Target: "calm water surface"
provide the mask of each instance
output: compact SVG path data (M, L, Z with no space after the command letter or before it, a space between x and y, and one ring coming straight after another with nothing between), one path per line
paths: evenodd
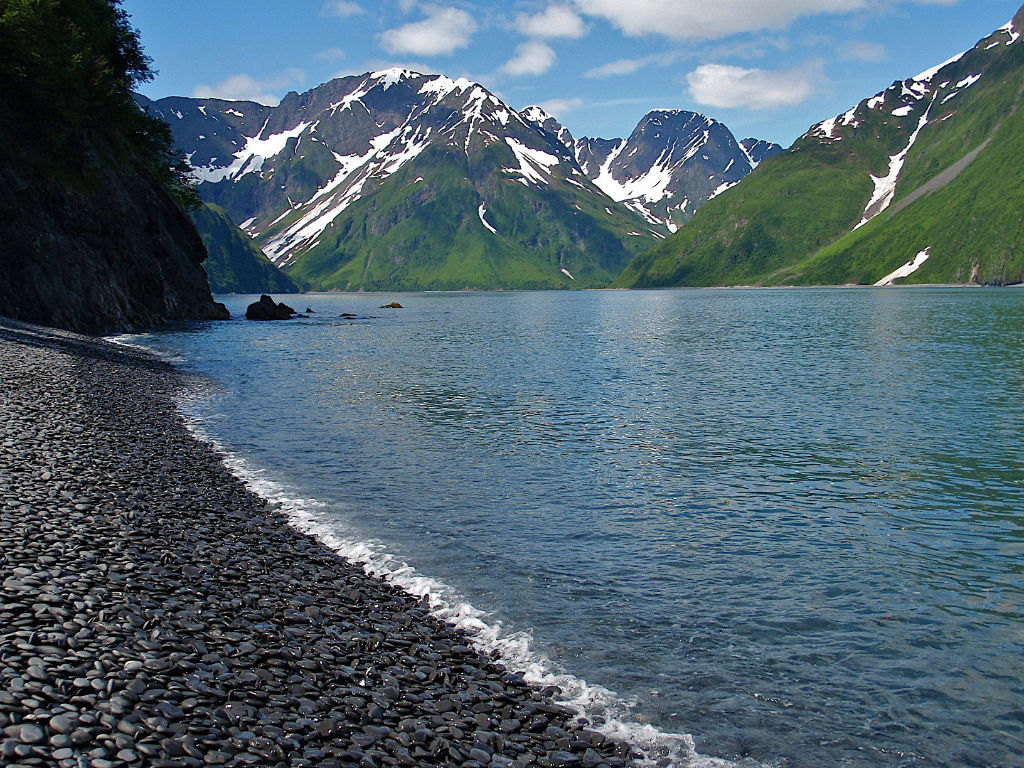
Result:
M317 310L311 319L282 324L235 321L151 336L144 343L183 358L185 367L213 382L195 407L209 434L304 495L328 502L328 514L456 591L509 627L532 631L536 648L566 670L636 701L633 716L667 731L692 733L703 754L789 766L1020 766L1024 758L1024 290L913 289L400 294L403 310L377 309L394 295L308 295L285 301ZM228 296L236 318L252 298Z

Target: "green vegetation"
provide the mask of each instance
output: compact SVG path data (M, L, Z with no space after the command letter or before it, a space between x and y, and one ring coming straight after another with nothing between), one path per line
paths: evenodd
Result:
M269 260L249 237L235 225L220 207L212 204L205 204L193 212L192 217L209 254L204 264L211 290L215 293L250 293L279 292L294 293L299 291L298 286Z
M115 156L131 155L144 164L182 204L193 208L199 200L188 178L188 168L173 151L170 129L166 124L139 111L132 100L132 87L153 77L150 60L143 52L137 36L118 0L3 0L0 4L0 97L7 106L1 113L22 115L20 124L4 118L4 134L27 140L40 154L33 159L52 173L61 173L71 181L81 181L96 156L112 149Z
M919 198L902 210L886 211L863 228L848 235L794 268L794 276L785 282L808 284L833 283L840 277L851 282L874 283L914 257L919 251L929 247L930 259L905 282L1006 284L1024 282L1024 193L1018 180L1024 177L1024 115L1019 108L1008 117L986 148L954 181L934 193Z
M634 254L652 242L649 228L629 211L612 209L612 214L597 206L598 197L557 179L548 190L524 186L499 171L504 159L486 156L504 149L497 145L475 155L471 167L465 155L434 147L386 181L375 194L357 201L329 227L318 245L297 259L287 272L314 290L418 290L575 288L608 285ZM486 220L498 234L488 231L477 213L482 198L486 204ZM267 238L294 222L294 214L265 234Z
M680 285L872 284L929 248L930 258L906 283L1012 283L1024 281L1024 196L1018 183L1024 169L1024 119L1022 113L1024 42L1006 46L1007 33L996 32L932 79L928 95L910 104L909 114L893 115L894 108L906 102L901 84L886 92L884 103L861 102L849 121L838 120L832 141L808 133L788 152L769 159L743 182L704 206L680 231L630 263L615 285L637 287ZM890 156L904 150L926 109L929 120L907 156L891 206L864 226L855 230L874 189L869 175L885 176ZM1024 27L1024 14L1018 14L1017 24Z
M851 229L857 222L872 188L868 175L868 165L863 159L854 162L835 151L826 154L791 152L771 157L738 185L705 204L681 230L629 264L614 285L643 288L670 285L701 286L756 283L800 257L830 242L837 232Z

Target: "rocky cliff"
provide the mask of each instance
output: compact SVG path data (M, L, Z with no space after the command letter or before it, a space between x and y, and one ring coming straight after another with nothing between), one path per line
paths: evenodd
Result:
M147 61L126 15L113 0L89 0L76 5L39 4L19 10L0 7L0 157L0 315L90 333L136 330L178 320L224 318L228 312L213 300L201 265L207 254L194 226L173 195L187 196L188 189L175 184L168 129L137 111L130 98L131 83L150 77Z
M228 316L223 306L213 302L202 265L206 251L191 221L157 182L138 169L108 160L95 152L85 175L77 180L49 174L45 165L17 162L14 152L27 146L2 135L0 146L0 314L37 323L92 333L134 330L185 319L216 319Z

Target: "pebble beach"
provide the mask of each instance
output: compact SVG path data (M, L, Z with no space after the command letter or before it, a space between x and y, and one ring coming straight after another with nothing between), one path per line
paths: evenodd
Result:
M184 381L171 364L142 351L62 331L0 320L0 765L71 768L239 766L625 766L640 757L627 746L590 729L574 710L556 702L558 691L538 689L475 648L461 631L430 615L426 602L369 575L313 538L291 528L283 516L229 472L213 448L192 436L174 406Z

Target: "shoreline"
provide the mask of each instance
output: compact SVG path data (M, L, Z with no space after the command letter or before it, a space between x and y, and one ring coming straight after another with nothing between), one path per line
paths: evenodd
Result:
M367 574L316 539L294 529L280 512L231 473L220 454L191 434L174 404L184 382L172 364L133 348L62 331L0 320L0 375L3 385L0 419L0 658L0 754L10 766L51 765L71 767L248 765L317 766L366 765L625 766L642 757L636 749L587 727L574 710L555 701L558 691L538 689L473 647L469 635L431 615L426 601Z
M340 295L395 296L421 294L475 294L551 292L610 292L637 293L661 291L691 291L702 290L717 291L740 290L744 291L759 290L804 290L843 289L847 290L870 289L874 290L899 288L918 289L938 288L943 289L1024 289L1024 283L1010 283L1003 285L993 285L977 283L904 283L882 286L848 283L843 284L787 285L760 285L750 284L695 286L675 286L632 288L604 287L513 289L425 289L357 291L302 291L297 293L271 292L279 296L336 296ZM217 293L215 297L237 297L260 296L261 292L249 293Z

